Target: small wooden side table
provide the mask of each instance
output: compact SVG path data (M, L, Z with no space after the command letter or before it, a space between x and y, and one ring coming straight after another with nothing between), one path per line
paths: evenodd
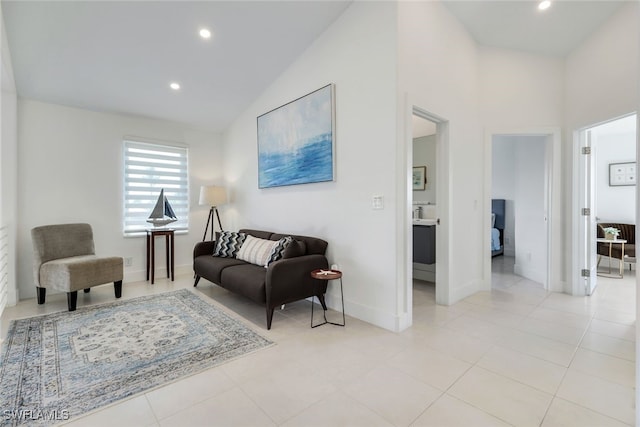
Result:
M155 238L159 236L165 236L166 256L167 277L174 281L174 229L146 229L146 280L148 281L151 276L151 284L154 284L155 268Z
M326 310L323 311L324 322L316 325L313 324L313 316L314 310L313 295L312 298L311 325L311 329L328 323L334 325L341 326L345 326L345 321L344 298L343 293L342 272L337 270L327 270L319 269L311 271L311 277L315 279L326 280L326 281L339 279L340 281L341 294L342 310L342 314L343 320L342 324L328 321L326 317Z

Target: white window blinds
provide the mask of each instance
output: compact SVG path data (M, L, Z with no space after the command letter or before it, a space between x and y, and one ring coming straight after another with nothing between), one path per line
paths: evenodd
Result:
M124 209L123 230L125 236L139 235L152 226L147 220L157 201L161 190L164 189L164 194L179 220L166 226L179 231L188 229L189 196L188 185L188 148L182 147L147 143L125 139L124 144Z

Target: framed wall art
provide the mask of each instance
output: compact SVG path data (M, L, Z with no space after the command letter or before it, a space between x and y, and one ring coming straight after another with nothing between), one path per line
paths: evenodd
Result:
M413 182L413 190L425 190L427 181L427 173L426 166L419 166L417 167L413 167L412 184Z
M258 184L260 189L282 186L333 181L335 172L335 86L330 84L257 117L258 166Z
M624 163L613 163L609 164L609 186L631 186L636 185L636 162L626 162Z

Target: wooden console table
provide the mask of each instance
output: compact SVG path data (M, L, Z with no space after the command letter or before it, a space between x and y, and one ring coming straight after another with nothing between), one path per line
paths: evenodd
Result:
M154 284L155 266L155 238L159 236L165 236L166 258L167 277L174 281L174 229L146 229L146 278L147 282L151 277L151 284Z

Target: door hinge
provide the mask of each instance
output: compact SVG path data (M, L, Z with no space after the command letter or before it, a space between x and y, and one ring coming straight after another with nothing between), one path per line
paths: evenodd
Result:
M583 216L589 216L591 215L590 208L582 208L582 210L581 211Z
M591 153L591 147L582 147L582 154L585 155L590 155Z
M583 277L587 278L591 276L590 270L588 269L582 269L581 272L581 277Z

